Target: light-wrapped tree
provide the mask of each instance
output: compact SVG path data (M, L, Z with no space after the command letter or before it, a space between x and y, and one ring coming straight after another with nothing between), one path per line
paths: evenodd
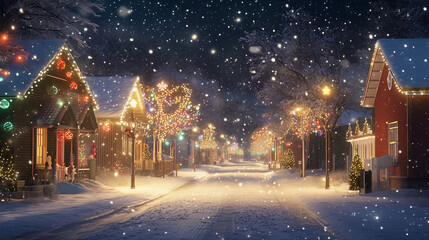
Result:
M349 178L350 190L359 190L359 185L361 181L362 175L361 177L361 173L363 169L363 164L361 159L359 155L357 154L356 154L353 159L349 175Z
M13 157L12 153L8 144L4 142L0 142L0 184L4 186L5 187L7 191L15 191L16 176L14 168Z
M282 164L282 167L286 169L290 169L294 167L295 165L295 159L293 151L291 149L287 149L284 153L283 156L281 164Z

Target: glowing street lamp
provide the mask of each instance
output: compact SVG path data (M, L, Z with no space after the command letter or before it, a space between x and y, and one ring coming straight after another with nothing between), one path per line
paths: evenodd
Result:
M327 130L328 126L326 126L325 131L325 152L326 170L326 174L325 189L329 189L330 188L329 175L329 170L328 151L328 135ZM331 91L330 87L326 85L322 90L323 95L326 97L326 105L328 105L328 100L331 93Z
M331 91L332 90L328 87L330 86L325 86L322 90L324 96L329 96Z

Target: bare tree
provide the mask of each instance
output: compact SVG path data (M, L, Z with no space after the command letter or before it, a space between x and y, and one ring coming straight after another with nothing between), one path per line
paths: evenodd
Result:
M317 24L317 19L307 13L300 10L290 10L284 16L285 24L282 32L277 34L268 34L263 31L256 31L249 33L242 39L249 47L250 54L248 58L253 80L265 82L262 90L258 92L258 96L267 107L266 117L279 120L278 122L290 121L290 113L292 109L301 106L311 110L306 118L319 119L324 131L328 137L328 159L332 164L332 130L345 110L358 106L359 101L352 94L360 91L351 91L362 87L363 83L350 73L354 72L355 67L351 68L350 60L345 59L347 47L345 42L347 30L339 28L333 28L328 24ZM324 95L323 90L326 86L330 91L328 95Z
M390 1L378 0L373 2L368 15L369 25L369 33L371 39L376 38L410 38L429 37L429 0L394 0Z
M62 39L68 40L71 45L75 47L88 47L82 33L88 29L96 30L98 25L89 19L92 16L98 16L97 12L105 11L103 5L93 0L58 0L54 1L50 0L0 0L0 34L8 34L17 35L24 38ZM3 59L8 58L8 54L16 45L11 47L8 51L3 49L0 53Z

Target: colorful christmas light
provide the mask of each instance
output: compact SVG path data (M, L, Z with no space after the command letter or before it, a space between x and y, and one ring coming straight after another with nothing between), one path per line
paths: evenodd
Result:
M73 138L73 133L69 130L67 130L64 134L65 138L68 140L74 139Z
M8 100L4 99L3 98L0 102L0 108L5 109L9 108L10 104Z
M60 57L59 57L56 66L57 64L57 69L63 70L64 68L65 70L66 64L62 58Z
M172 135L181 132L183 128L190 126L197 118L199 114L199 106L193 106L191 100L192 90L185 85L185 84L169 88L168 84L161 82L157 85L157 89L151 88L146 88L143 95L145 102L147 105L149 123L155 127L156 135L162 140L168 135Z

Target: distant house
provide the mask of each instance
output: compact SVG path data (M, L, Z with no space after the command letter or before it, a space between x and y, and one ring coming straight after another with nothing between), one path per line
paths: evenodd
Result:
M384 39L378 41L375 47L363 98L361 104L365 107L374 108L375 124L374 128L375 140L375 157L380 158L386 155L391 155L393 162L389 169L390 188L412 187L427 183L429 179L429 142L427 138L429 131L429 39Z
M37 183L48 183L51 179L46 174L52 167L52 163L49 159L55 160L59 166L57 178L65 178L65 167L73 163L76 169L79 165L79 153L84 147L90 148L90 146L81 146L78 141L83 134L93 134L97 129L97 123L94 114L94 110L97 106L87 84L74 60L69 49L63 41L42 40L38 41L21 41L17 44L21 46L28 55L19 57L1 70L0 89L0 138L10 144L14 158L14 167L19 180L24 180L27 185Z
M129 169L131 165L132 151L133 153L132 145L131 130L134 130L135 136L135 144L134 148L136 169L149 169L154 167L152 162L144 164L142 159L144 148L148 146L145 144L146 136L145 129L147 125L147 120L145 107L143 99L141 86L139 81L139 77L133 76L109 76L105 77L85 77L99 105L99 109L95 112L99 128L97 135L91 137L86 141L92 141L96 143L96 159L97 167L106 171L116 171L120 172L124 169Z
M365 120L361 128L358 121L356 123L355 129L353 132L351 125L349 125L347 133L347 142L350 142L352 147L352 157L356 155L356 154L360 156L367 167L369 161L375 157L375 136L372 131L370 126L366 119Z

